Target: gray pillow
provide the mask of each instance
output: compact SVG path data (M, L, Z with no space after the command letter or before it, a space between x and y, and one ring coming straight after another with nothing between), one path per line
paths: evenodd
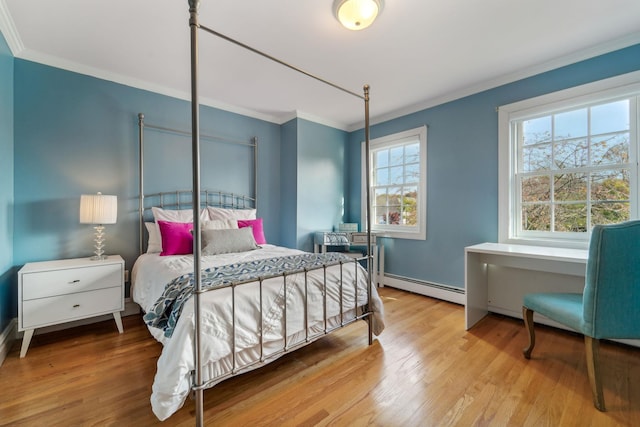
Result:
M251 227L236 229L223 229L201 230L202 244L202 255L214 255L218 254L242 252L261 248L255 242Z

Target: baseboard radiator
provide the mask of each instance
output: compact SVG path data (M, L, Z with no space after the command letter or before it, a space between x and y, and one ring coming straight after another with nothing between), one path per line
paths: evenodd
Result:
M392 287L435 298L462 305L465 305L465 291L464 289L448 285L439 284L392 274L385 273L383 280L384 286Z

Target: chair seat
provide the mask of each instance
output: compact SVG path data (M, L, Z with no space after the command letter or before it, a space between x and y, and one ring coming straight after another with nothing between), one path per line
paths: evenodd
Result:
M583 295L574 293L537 293L535 294L528 294L524 296L523 305L531 310L557 322L561 323L571 328L580 333L585 334L583 316Z

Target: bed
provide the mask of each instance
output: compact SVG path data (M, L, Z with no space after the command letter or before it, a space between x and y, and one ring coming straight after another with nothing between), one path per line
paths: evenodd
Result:
M384 327L382 303L375 290L369 298L365 270L357 263L341 254L308 254L301 251L266 244L255 250L201 257L203 272L223 272L224 278L215 290L201 295L201 346L203 379L208 388L227 378L262 366L290 351L312 342L335 329L342 327L359 319L370 309L373 314L372 323L373 333L378 335ZM151 326L151 320L160 316L151 315L159 300L164 301L165 284L177 278L186 278L193 272L193 257L189 255L160 256L156 253L146 253L138 258L132 272L132 298L146 311L145 320L151 333L163 346L154 381L151 399L153 412L161 420L166 419L182 406L192 387L194 366L194 303L190 300L185 301L181 314L169 334L167 327ZM306 257L312 261L297 274L288 268ZM287 260L287 275L277 272L280 260ZM243 279L238 279L237 270L242 270ZM320 264L314 266L316 259Z
M203 391L228 378L262 366L337 329L359 320L368 322L368 344L384 327L382 303L372 282L371 214L367 208L367 255L358 261L339 253L312 254L268 244L258 233L259 223L241 226L240 221L259 221L255 216L257 196L247 197L218 191L215 206L200 185L200 126L198 92L198 31L203 30L363 100L365 109L365 151L369 153L369 86L364 85L364 95L357 94L245 45L200 24L198 20L199 0L189 0L189 23L191 39L191 112L192 189L188 192L190 209L181 209L181 192L176 192L177 203L169 208L163 205L148 207L144 189L144 125L144 115L139 114L140 165L140 255L132 270L132 297L145 311L144 317L151 333L163 346L152 390L151 403L157 418L164 420L181 407L189 393L195 398L196 425L203 425ZM176 228L183 241L179 251L166 250L167 232ZM161 241L160 252L148 249L154 239ZM364 163L367 171L365 186L369 188L369 155ZM143 250L145 228L148 233L147 251ZM257 181L257 157L254 153L254 177ZM150 209L153 213L153 222L146 219L145 214ZM370 194L366 191L366 206L370 206ZM245 206L248 199L254 206ZM163 131L173 131L158 126Z

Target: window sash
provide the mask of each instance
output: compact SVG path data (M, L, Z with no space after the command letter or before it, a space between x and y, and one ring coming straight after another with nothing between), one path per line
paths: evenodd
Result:
M426 126L418 128L380 138L370 141L370 163L371 167L370 188L372 230L379 231L390 237L416 239L426 239ZM362 218L366 225L366 181L363 177ZM394 150L397 154L401 147L403 155L393 158ZM364 170L364 160L366 155L363 143L363 172ZM407 221L415 221L415 224L407 224ZM389 222L394 214L393 223Z
M593 220L599 206L616 203L628 204L628 219L638 218L640 204L638 186L638 163L640 115L640 71L616 78L609 79L501 107L499 111L500 146L499 161L500 166L499 177L499 241L507 243L525 243L572 247L587 247ZM593 142L603 135L620 139L620 134L628 131L593 131L592 112L602 104L612 103L629 98L628 158L626 162L606 162L606 159L598 159ZM522 123L526 121L550 117L553 124L555 116L571 117L575 110L587 109L586 135L556 136L553 131L549 138L533 138L525 140ZM600 199L591 192L598 188L593 186L598 174L617 171L626 174L629 180L628 199ZM569 200L555 199L554 182L562 174L584 175L584 199ZM586 219L584 226L585 232L559 231L558 224L554 223L556 209L583 209ZM526 230L524 219L528 209L534 206L541 209L546 208L551 212L549 230ZM534 181L537 176L544 185L549 185L548 199L537 202L524 199L523 186L529 179ZM559 161L554 158L556 149L564 150L568 153L580 144L587 144L581 148L586 159L576 158L567 168L558 167ZM550 157L544 167L525 162L522 156L528 149L535 162L535 149ZM594 159L605 163L594 165ZM601 128L601 122L594 123Z

